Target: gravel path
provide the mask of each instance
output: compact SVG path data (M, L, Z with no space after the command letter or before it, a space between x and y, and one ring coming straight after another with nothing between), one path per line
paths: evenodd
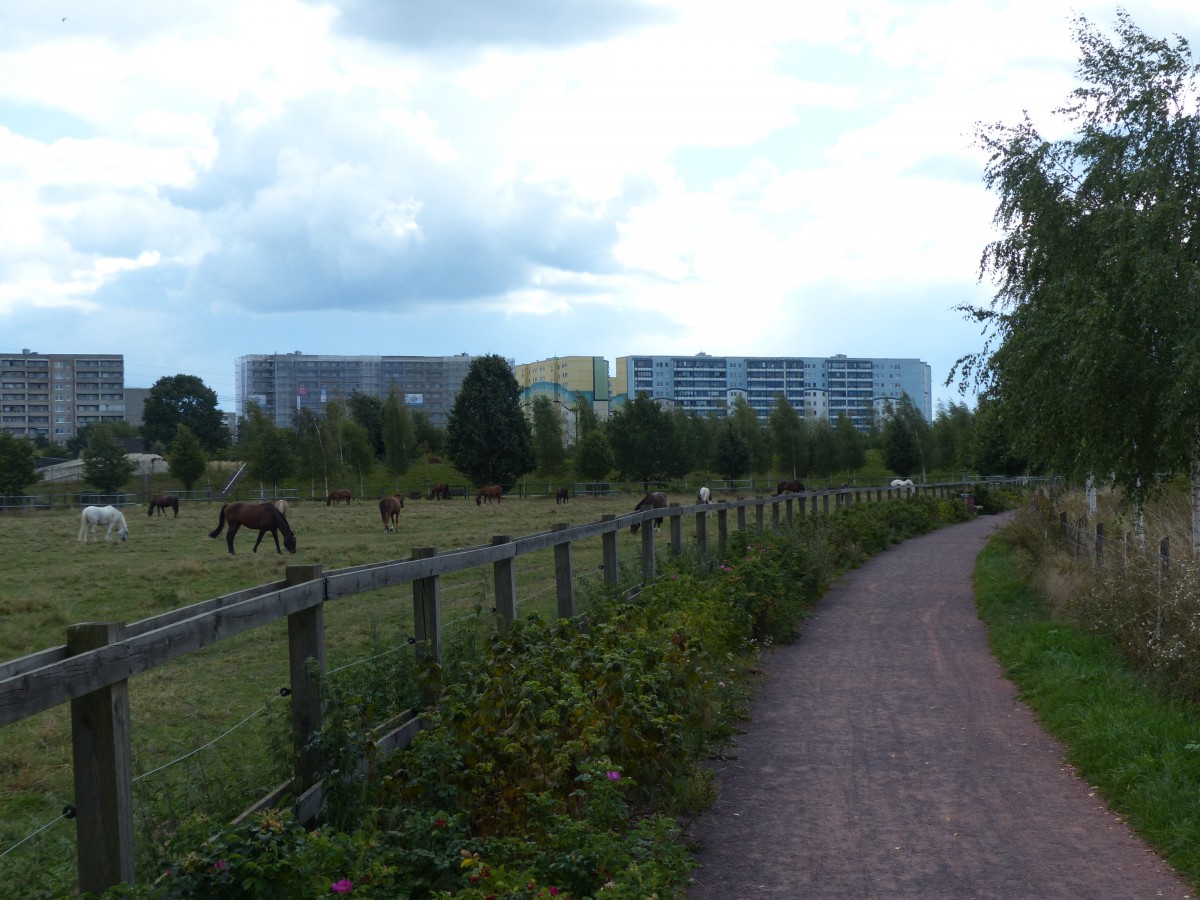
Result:
M1193 896L1186 883L1146 847L1064 761L1062 747L1045 733L1004 675L987 646L985 629L975 612L971 576L976 556L1001 518L984 517L900 544L850 573L819 602L798 643L774 648L765 659L765 683L744 734L718 770L719 800L689 831L700 848L690 894L695 900L775 897L800 898L1181 898Z

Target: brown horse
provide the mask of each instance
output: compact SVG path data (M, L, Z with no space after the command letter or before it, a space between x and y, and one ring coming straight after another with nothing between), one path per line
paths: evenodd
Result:
M399 514L403 506L403 498L398 495L382 497L379 502L379 510L386 533L396 530Z
M501 501L503 490L499 485L487 485L480 489L475 497L477 505L481 505L485 501L490 504L493 498L498 505Z
M634 512L650 509L659 509L666 508L668 504L667 496L661 492L653 492L647 494L634 508ZM630 526L630 533L638 533L640 526L640 522L636 522ZM660 517L654 519L654 527L657 528L662 524L663 519Z
M327 507L335 503L339 503L343 500L349 504L351 502L352 494L350 490L346 489L338 489L330 492L327 496Z
M257 549L266 532L270 532L274 538L278 553L282 553L277 532L282 531L284 538L284 546L291 554L296 552L296 537L283 514L272 504L268 502L254 504L238 501L222 506L217 528L209 534L210 538L216 539L228 522L226 537L230 555L234 555L234 538L240 527L259 530L259 534L252 551L257 554Z
M804 484L798 480L786 480L778 482L777 487L776 495L788 493L802 493L806 490Z
M444 499L447 500L451 499L450 487L445 483L440 483L434 485L431 491L430 499L440 500Z
M148 516L152 517L156 511L165 516L165 509L170 508L174 510L174 516L178 518L179 510L179 504L178 497L174 495L164 494L158 494L151 499L148 510Z
M558 489L556 495L556 505L563 503L567 503L569 500L569 491L568 487L564 486Z

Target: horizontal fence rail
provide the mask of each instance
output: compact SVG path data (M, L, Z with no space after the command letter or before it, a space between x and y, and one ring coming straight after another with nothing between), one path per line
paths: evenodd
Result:
M441 662L441 578L477 568L490 567L498 627L505 630L517 617L518 598L515 559L536 554L551 553L558 617L575 617L574 543L600 541L602 582L613 590L619 587L618 532L635 524L648 524L640 532L640 570L644 584L654 579L660 543L676 556L684 552L682 525L687 517L694 521L694 549L702 565L713 556L709 535L716 534L717 554L725 553L731 530L790 528L797 518L859 503L904 499L904 490L875 486L737 499L631 513L577 526L555 525L550 531L521 537L497 536L487 545L441 552L434 548L415 548L411 557L323 572L320 565L288 566L285 579L210 599L131 623L103 622L69 626L66 644L0 663L0 727L69 702L74 752L79 890L99 893L133 877L132 777L128 684L132 677L232 637L286 618L293 736L298 752L294 779L271 793L244 814L291 799L298 818L306 822L319 809L321 790L307 738L321 729L323 708L317 683L325 672L324 605L339 599L396 586L411 585L415 653ZM376 731L375 745L387 751L408 745L420 724L411 710ZM916 485L917 494L942 498L963 496L970 484ZM579 492L606 490L607 485L575 485ZM647 523L663 518L662 532Z

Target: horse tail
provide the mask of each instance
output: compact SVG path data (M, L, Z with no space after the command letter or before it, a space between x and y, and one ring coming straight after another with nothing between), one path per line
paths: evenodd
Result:
M209 537L214 539L218 537L225 526L226 520L225 512L227 504L226 504L221 507L219 518L219 522L217 528L209 534Z

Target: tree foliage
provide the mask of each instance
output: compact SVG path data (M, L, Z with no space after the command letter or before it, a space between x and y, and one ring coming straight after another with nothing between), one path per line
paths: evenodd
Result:
M732 419L725 419L719 428L714 450L714 467L721 476L730 480L739 478L750 471L752 458L750 446L743 429Z
M40 480L41 476L36 467L34 445L24 438L18 438L7 431L0 430L0 496L21 496L26 488Z
M216 393L206 386L198 376L179 374L159 379L151 388L143 408L142 436L146 446L157 444L168 447L175 437L177 424L186 425L207 453L212 453L229 444L229 436L217 405L218 399Z
M598 426L590 428L582 434L575 446L573 465L576 476L580 481L597 482L606 480L614 465L614 457L608 442L604 428Z
M191 491L196 481L207 469L207 458L199 441L186 426L181 423L177 426L175 438L171 444L168 462L168 471L171 476L179 480L187 491Z
M367 431L369 443L375 456L381 458L385 455L385 449L383 435L384 401L377 397L355 389L348 398L348 406L351 418Z
M929 427L924 417L906 393L896 404L892 405L884 423L882 437L883 460L886 466L902 478L907 478L917 472L925 474L930 453Z
M678 454L673 450L674 430L672 416L645 394L641 393L615 411L605 427L608 441L613 453L614 465L621 477L640 482L648 489L651 482L661 482L687 473L678 469Z
M386 470L397 479L406 472L416 455L418 443L417 435L407 409L403 404L398 390L392 388L382 405L381 434L384 450L383 460Z
M950 376L976 382L990 398L1016 452L1070 476L1110 476L1138 501L1152 492L1164 476L1184 471L1196 460L1200 425L1200 265L1200 132L1198 74L1186 39L1160 40L1146 36L1124 11L1118 12L1112 40L1082 17L1074 22L1080 52L1079 85L1058 113L1068 121L1070 137L1045 140L1031 121L981 128L978 141L991 154L984 181L999 199L994 221L1002 235L984 250L980 271L998 285L989 307L962 307L969 316L984 324L988 339L982 352L962 358Z
M470 366L448 417L446 451L453 464L477 485L493 483L508 487L534 468L535 464L530 427L520 408L520 387L510 367L503 357L493 354L475 358Z
M779 470L794 478L806 473L809 467L809 453L808 438L805 421L783 394L778 394L775 399L768 421L768 427L775 460Z
M111 428L106 424L99 424L90 429L88 446L83 455L83 480L103 493L115 493L125 485L137 468L135 463L128 459L124 447L119 444L114 436Z
M563 443L563 432L562 419L551 399L545 396L539 396L532 403L532 438L535 457L539 470L547 474L557 474L564 470L566 455Z

